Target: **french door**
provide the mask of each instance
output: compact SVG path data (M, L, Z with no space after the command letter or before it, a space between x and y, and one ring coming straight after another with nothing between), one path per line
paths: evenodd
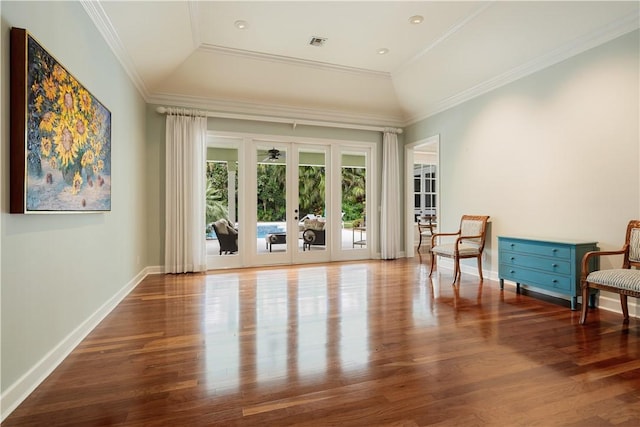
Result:
M371 258L375 236L371 231L375 220L370 211L375 204L372 189L373 181L369 179L372 161L373 147L360 145L350 146L342 144L263 138L227 138L216 139L217 143L211 145L218 154L209 156L217 158L217 162L227 164L226 170L217 174L223 176L226 172L228 179L218 187L227 187L227 202L230 220L237 230L238 252L225 253L217 248L208 251L208 267L213 268L308 263ZM207 243L215 247L216 242ZM217 240L222 244L224 237Z

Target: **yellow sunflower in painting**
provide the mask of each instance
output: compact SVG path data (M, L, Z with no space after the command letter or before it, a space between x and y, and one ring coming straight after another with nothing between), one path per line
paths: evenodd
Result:
M75 120L74 139L78 145L79 148L82 148L87 142L89 134L89 130L87 120L83 117L77 116Z
M74 195L78 193L79 192L83 182L83 180L79 172L76 172L73 179L72 186L71 190Z
M49 156L51 152L52 144L50 138L44 136L41 140L41 151L43 156L47 157Z
M80 110L85 113L89 113L91 112L92 102L91 97L87 90L80 88L79 91L78 96L79 100Z
M42 95L38 95L35 100L35 101L34 105L37 111L37 112L41 112L42 105L44 101L44 97L43 99Z
M53 112L49 111L49 112L45 113L42 118L39 125L39 128L44 131L50 132L53 130L54 124L55 121L57 117L56 116Z
M83 154L81 161L81 165L85 168L87 165L91 165L95 162L95 157L93 151L89 150Z
M59 87L59 94L57 103L60 109L61 114L64 116L74 115L77 110L77 103L76 96L71 85L67 84L61 84Z
M90 144L92 149L97 157L98 157L101 155L102 149L102 145L101 141L93 139L92 139Z
M61 82L65 80L67 76L67 72L60 66L61 65L55 64L53 68L52 76L59 82Z
M45 92L45 96L50 100L54 100L56 95L56 84L51 76L47 77L43 80L43 88Z
M56 146L55 151L58 155L62 166L66 167L70 164L74 164L74 160L76 157L78 148L73 139L73 133L65 123L61 122L56 128L54 140Z

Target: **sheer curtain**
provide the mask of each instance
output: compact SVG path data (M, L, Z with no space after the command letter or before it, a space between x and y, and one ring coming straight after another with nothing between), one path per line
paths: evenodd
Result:
M205 214L206 213L205 188L206 138L207 121L206 117L195 117L179 110L169 112L166 118L166 188L165 263L165 273L181 273L202 271L206 270Z
M382 178L381 215L381 259L394 259L398 258L400 249L400 207L401 203L400 194L400 172L399 167L398 144L396 130L386 129L383 135L383 155Z

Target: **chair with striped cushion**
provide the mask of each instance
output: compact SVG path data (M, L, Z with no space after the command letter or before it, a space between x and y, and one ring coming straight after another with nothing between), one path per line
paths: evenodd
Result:
M581 285L582 289L582 309L580 323L585 324L588 312L588 300L591 289L598 289L619 294L625 323L629 321L627 298L629 296L640 298L640 270L636 269L640 267L640 220L631 220L627 227L625 243L621 250L609 251L595 251L585 254L582 261ZM610 255L623 255L622 269L599 270L589 272L589 259L593 257L607 256Z
M453 284L461 277L460 264L460 259L471 258L477 258L479 277L482 282L483 278L481 260L485 242L486 228L489 216L462 215L459 231L453 233L434 233L431 238L431 247L430 251L431 259L431 265L429 277L431 277L436 261L437 256L453 258L454 264L454 273ZM453 243L445 243L440 239L443 236L457 237Z

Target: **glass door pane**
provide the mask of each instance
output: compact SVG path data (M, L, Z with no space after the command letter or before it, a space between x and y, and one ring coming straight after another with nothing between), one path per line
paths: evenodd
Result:
M326 173L326 162L327 154L323 148L305 148L298 148L297 168L298 172L298 210L299 216L298 229L299 237L298 252L308 252L327 251L330 233L327 226Z
M286 256L288 249L287 227L287 146L271 146L263 145L256 147L256 192L256 216L257 220L256 227L256 233L255 250L258 255L264 255L274 258L281 258L279 262L286 261Z
M367 230L367 158L365 153L351 152L343 152L341 155L341 190L342 218L343 226L341 248L344 250L366 249L368 247Z
M207 163L205 171L207 184L206 189L206 247L208 268L216 268L240 265L239 255L240 251L239 234L239 222L237 205L238 201L238 175L239 167L237 141L214 141L208 144L207 153Z

